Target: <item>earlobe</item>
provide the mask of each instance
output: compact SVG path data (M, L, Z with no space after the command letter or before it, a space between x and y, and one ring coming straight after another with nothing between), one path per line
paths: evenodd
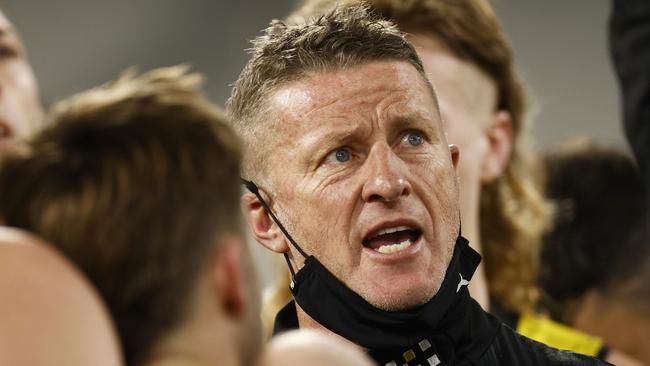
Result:
M512 118L509 112L504 110L499 110L493 114L492 120L486 131L486 136L488 143L488 151L481 167L481 182L488 183L495 180L502 175L510 160L513 146L513 133Z
M241 202L242 210L252 234L256 241L271 251L278 253L284 253L289 251L288 242L277 225L272 219L256 195L247 191L242 197ZM267 204L270 201L266 200Z

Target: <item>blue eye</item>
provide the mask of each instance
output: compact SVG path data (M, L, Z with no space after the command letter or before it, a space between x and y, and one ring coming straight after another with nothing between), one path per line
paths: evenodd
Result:
M341 164L350 161L353 157L352 153L350 149L346 147L342 147L331 151L326 157L323 162L327 164Z
M416 146L421 145L423 141L423 137L419 132L411 131L406 135L406 139L408 143L412 146Z
M337 149L335 152L335 157L338 162L345 162L349 160L350 158L350 154L348 150L346 149Z

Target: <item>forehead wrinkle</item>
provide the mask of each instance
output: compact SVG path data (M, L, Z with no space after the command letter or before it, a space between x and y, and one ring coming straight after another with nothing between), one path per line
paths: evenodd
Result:
M329 125L325 128L321 128L313 129L302 137L298 143L298 145L301 149L305 150L317 145L321 145L330 146L326 143L331 142L340 143L351 140L356 137L360 137L364 136L364 131L368 127L363 123L354 123L354 120L344 117L335 117L319 125L324 127L326 122ZM336 124L335 128L331 128L333 123ZM335 122L331 120L335 120L340 122Z
M419 80L424 83L424 95L421 90L416 94L410 93L400 95L398 100L388 103L384 106L377 106L377 117L381 120L386 120L390 128L397 129L404 124L413 126L422 125L425 120L435 135L434 137L438 137L442 133L441 128L442 119L432 84L427 80Z
M345 106L338 112L349 113L352 115L363 113L363 111L359 109L359 105L375 105L375 99L377 94L383 94L387 92L400 92L408 89L405 87L397 87L393 85L380 84L370 92L361 87L351 91L343 95L332 92L328 92L328 94L334 94L324 102L316 104L317 103L311 103L311 107L299 117L306 118L325 110L326 115L328 108L336 108L338 104L343 104ZM348 105L349 101L352 98L356 99L355 103ZM361 97L356 96L363 91L363 96ZM330 90L336 90L338 89L332 88Z

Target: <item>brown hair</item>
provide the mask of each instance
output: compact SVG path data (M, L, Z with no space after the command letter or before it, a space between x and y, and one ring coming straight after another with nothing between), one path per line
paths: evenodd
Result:
M222 234L239 232L238 210L240 189L238 175L240 155L236 137L225 124L223 114L196 91L201 78L182 67L155 70L137 77L130 72L114 82L80 94L58 104L50 117L50 126L25 143L20 145L2 159L0 177L0 214L6 224L35 232L54 244L80 267L102 294L115 320L128 364L136 364L144 360L155 343L184 319L189 296L198 275Z
M641 306L644 313L650 314L650 284L647 280L650 269L650 250L646 221L647 207L646 200L647 194L639 168L630 156L617 149L602 145L587 139L578 139L569 141L545 156L547 195L556 203L552 228L544 235L541 255L542 267L540 274L540 285L544 291L546 306L557 319L570 323L572 319L566 319L568 304L592 290L600 291L608 300L625 302L626 306Z
M235 83L231 96L227 103L227 108L236 129L244 139L245 147L244 174L250 178L264 170L263 136L260 127L265 117L267 99L279 87L289 82L307 77L310 73L354 66L374 61L403 61L413 65L428 83L422 64L414 48L394 25L373 15L363 5L343 8L338 8L308 22L290 25L275 19L266 30L264 35L256 38L250 51L252 56Z
M527 137L527 98L524 86L514 69L513 53L493 10L487 0L370 0L364 2L382 17L396 23L405 32L427 35L439 38L460 58L474 64L495 82L498 92L497 109L507 110L512 117L514 146L509 163L503 175L496 180L482 186L480 209L480 232L489 291L506 309L519 312L530 311L540 297L535 283L538 270L538 249L540 237L548 220L548 207L541 192L539 165L531 151L531 144ZM362 3L358 0L306 0L296 12L288 17L289 22L300 22L338 6Z

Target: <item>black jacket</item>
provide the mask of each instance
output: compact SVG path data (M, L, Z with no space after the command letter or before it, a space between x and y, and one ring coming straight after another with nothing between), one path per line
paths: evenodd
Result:
M590 357L554 349L520 335L493 316L485 312L476 301L470 297L466 287L459 291L461 287L458 283L459 274L464 278L470 278L480 261L480 256L465 243L455 250L454 257L436 297L434 312L440 316L427 317L437 319L431 326L430 336L415 343L408 349L372 349L367 353L380 365L400 366L451 365L606 365L606 363ZM298 328L295 303L292 301L279 312L276 318L274 332L278 333L286 330Z

